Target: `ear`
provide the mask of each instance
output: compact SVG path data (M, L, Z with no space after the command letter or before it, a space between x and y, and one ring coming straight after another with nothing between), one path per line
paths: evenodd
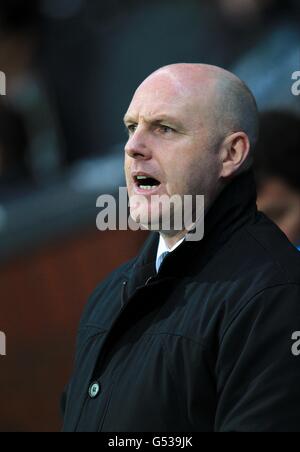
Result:
M221 170L220 177L225 178L225 179L230 177L237 173L240 168L248 157L250 150L250 142L248 137L246 133L242 132L238 132L233 134L226 138L221 147L220 156L222 169Z

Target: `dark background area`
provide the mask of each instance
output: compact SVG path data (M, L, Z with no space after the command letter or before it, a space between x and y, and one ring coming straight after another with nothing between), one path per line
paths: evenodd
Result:
M113 269L136 254L145 237L144 233L122 232L97 232L96 227L96 198L103 193L116 194L118 187L124 185L123 168L123 150L126 137L122 120L135 88L148 74L163 65L179 62L198 62L218 65L231 70L247 82L257 99L260 110L283 109L300 114L300 97L292 95L292 74L300 69L300 1L252 0L152 0L112 0L108 1L90 0L2 0L0 6L0 69L6 76L6 95L0 97L0 328L7 335L7 357L0 357L0 431L56 431L60 429L59 397L71 371L76 331L82 309L89 295L98 282Z

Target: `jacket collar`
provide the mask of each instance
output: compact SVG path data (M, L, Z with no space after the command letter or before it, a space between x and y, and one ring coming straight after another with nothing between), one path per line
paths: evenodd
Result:
M210 259L230 238L235 232L248 222L254 221L257 212L256 201L257 195L255 181L253 171L251 170L238 176L224 189L208 211L205 217L205 229L204 238L200 241L196 242L188 241L183 242L178 248L165 259L159 272L159 277L176 277L192 275L195 270L199 271L199 267L204 266ZM151 233L142 251L136 260L129 277L128 288L128 295L133 294L137 287L145 285L146 281L151 277L156 275L155 265L159 239L159 233Z

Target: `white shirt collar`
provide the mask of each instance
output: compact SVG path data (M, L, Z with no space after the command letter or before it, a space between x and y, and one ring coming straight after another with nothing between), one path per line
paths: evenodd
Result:
M160 234L160 239L158 247L156 262L156 268L157 272L158 272L161 265L165 256L163 256L166 252L169 253L173 252L176 249L182 244L185 239L185 237L183 238L179 241L170 249L167 245L163 237Z

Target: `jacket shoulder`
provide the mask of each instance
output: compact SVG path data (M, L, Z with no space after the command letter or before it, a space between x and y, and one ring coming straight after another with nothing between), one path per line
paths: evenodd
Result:
M226 245L220 252L214 261L212 261L206 273L207 279L213 276L215 290L213 299L209 297L209 313L217 308L222 318L222 329L227 330L229 324L243 312L247 312L249 306L259 309L263 299L267 299L271 306L278 303L284 310L285 300L289 300L289 306L299 313L300 305L299 289L300 285L300 253L274 223L262 214L259 214L255 222L242 228ZM279 293L285 295L278 297Z
M300 252L290 242L281 230L268 218L263 214L259 213L257 222L250 226L246 227L246 231L247 237L246 242L249 249L251 248L257 257L258 267L263 267L268 268L270 273L273 277L272 283L285 284L295 283L300 285Z

